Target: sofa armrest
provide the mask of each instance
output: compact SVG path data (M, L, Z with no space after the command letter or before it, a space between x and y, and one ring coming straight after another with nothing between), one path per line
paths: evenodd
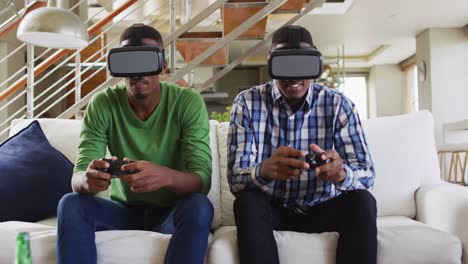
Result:
M440 183L442 184L426 185L418 189L416 193L417 220L435 228L448 232L456 236L461 240L463 247L463 263L468 263L468 188L463 186L449 183Z

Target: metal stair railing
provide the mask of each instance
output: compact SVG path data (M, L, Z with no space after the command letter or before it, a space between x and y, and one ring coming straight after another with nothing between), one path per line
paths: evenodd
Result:
M122 12L127 8L133 4L137 2L137 0L129 0L123 4L102 20L99 22L93 25L88 29L88 33L91 35L95 34L98 31L105 25L109 23L113 18ZM34 69L34 77L40 74L43 72L66 55L72 51L65 49L60 49L50 56ZM4 91L0 95L0 102L25 86L28 78L24 76L11 85Z
M31 112L37 111L42 107L46 107L34 117L40 117L49 110L74 92L75 96L75 103L56 118L66 118L79 117L79 111L86 106L93 95L109 86L117 84L121 78L109 78L81 99L81 86L102 70L106 70L106 66L97 64L104 59L106 55L103 51L117 41L119 37L116 37L94 53L85 62L80 62L80 50L75 51L69 57L62 61L40 79L38 83L43 81L55 71L61 68L74 57L75 59L75 71L70 71L31 101L33 105ZM207 58L228 44L257 22L284 4L288 0L273 0L266 6L212 46L192 61L169 77L167 81L176 82ZM228 0L217 0L204 10L177 29L172 26L171 34L163 38L166 47L174 43L179 36L195 26L223 5ZM262 40L203 84L198 91L202 91L235 67L240 64L242 60L254 53L266 43L271 40L271 33ZM310 0L303 10L284 24L285 25L294 23L314 8L321 6L326 0ZM49 59L49 66L72 51L60 50L53 54L54 61L50 64L50 57L37 67L38 72L36 76L47 69L44 64ZM24 118L26 105L22 107L0 124L0 129L14 118ZM109 16L89 28L88 32L96 33L104 25L110 22L114 17ZM23 89L10 101L0 107L0 113L14 101L24 97L27 89ZM14 91L8 90L0 94L0 102L7 97L24 87L23 83L19 88ZM90 43L96 41L118 23L114 23L96 36ZM129 0L116 11L122 12L138 0ZM174 24L174 0L169 5L171 12L170 22ZM97 68L94 73L85 79L81 81L82 75L93 68ZM53 92L54 88L70 77L75 72L75 79L71 78ZM64 90L75 80L75 86L67 91ZM0 139L8 131L8 127L0 132ZM90 62L91 58L95 57L98 53L102 53L97 60ZM151 14L143 18L139 22L145 21L155 13ZM62 95L52 103L46 104L59 95ZM127 13L120 21L131 14ZM171 55L172 63L175 55ZM51 50L47 49L42 55ZM58 53L61 57L56 59ZM143 5L147 0L138 5ZM153 12L158 12L161 7ZM136 7L132 12L138 9Z
M98 50L93 54L86 60L80 64L86 65L84 70L78 74L82 75L87 72L96 66L99 68L84 80L81 82L84 84L100 72L107 69L105 65L98 66L97 64L108 55L102 52L102 50L113 46L110 44L116 43L119 39L119 37L114 37L111 41L106 44L102 49ZM46 94L50 95L39 105L37 105L37 109L41 106L46 102L51 99L75 80L71 79L64 84L54 92L52 94L48 94L52 89L53 87L50 87L39 96ZM56 101L60 101L67 97L70 94L77 91L79 86L75 86L75 88L71 89L65 94L60 98ZM71 71L64 76L55 83L54 82L54 87L73 73L75 73ZM113 24L113 25L94 38L93 41L100 37L102 33L104 34L117 24ZM49 105L49 106L37 115L38 116L42 115L53 107L53 105ZM95 58L94 57L101 52L101 56L95 61L90 63L91 58ZM112 83L118 83L118 78L111 77L110 79L117 79L112 81ZM141 21L136 21L137 23L142 22L150 16L147 16L140 20ZM141 6L149 0L146 0L139 3L139 6ZM69 60L66 60L59 65L64 65ZM101 90L107 86L100 85L97 89L102 86ZM163 13L170 8L167 8L160 13ZM158 11L162 8L158 8L158 9L154 11ZM80 101L82 99L80 98L76 102ZM132 12L128 14L129 16Z
M9 2L5 3L5 7L1 10L0 11L0 17L6 14L10 11L13 11L14 15L10 17L0 25L0 39L16 28L21 21L22 17L26 14L37 8L41 7L46 6L46 2L38 1L34 1L30 3L26 4L24 8L19 11L16 10L16 7L12 1L7 1Z
M209 6L204 10L192 18L186 23L167 36L163 38L164 46L167 47L173 43L180 35L186 32L191 29L222 6L227 0L217 0ZM104 89L109 86L117 84L121 79L121 78L110 77L108 80L96 88L89 94L83 98L61 114L56 118L71 118L81 109L86 106L89 101L94 94Z
M167 81L174 82L178 80L198 65L205 59L210 56L215 52L229 43L258 21L275 10L286 1L277 0L272 2L253 17L243 23L227 36L222 39L227 44L217 42L217 46L212 47L197 57L195 62L193 61L170 77L169 77ZM219 0L190 20L173 33L167 37L163 38L166 47L170 45L172 41L176 40L180 35L192 28L224 4L227 0ZM238 65L246 58L254 53L265 44L270 41L272 37L272 32L261 41L215 75L203 84L201 89L197 89L197 91L201 92ZM91 98L94 93L105 88L111 83L117 83L118 81L112 78L103 85L97 88L91 93L61 114L58 118L71 118L77 110L83 108ZM295 16L283 24L283 26L292 24L296 22L315 8L322 6L325 0L311 0L305 5L304 9Z
M39 107L48 106L34 117L40 117L46 112L72 93L79 91L77 84L74 88L70 89L58 99L54 102L50 104L47 103L70 85L73 81L73 79L67 82L50 94L51 91L74 72L70 71L57 81L50 87L33 99L33 103L38 103L32 108L32 112L37 111ZM93 94L109 86L117 83L121 80L118 78L110 78L94 90L88 95L75 101L74 105L58 116L58 118L70 118L76 115L80 109L86 105ZM175 40L180 34L196 25L193 21L201 21L222 5L227 0L218 0L207 8L207 9L196 16L191 20L165 38L167 46L169 45L168 41ZM101 51L110 46L114 42L118 40L118 37L112 40L104 47L97 51L84 62L77 64L75 62L77 68L81 68L80 66L88 63L90 59L101 52L102 54L96 61L102 60L107 55ZM24 113L26 106L22 106L8 118L0 124L0 128L15 118L23 118L27 117ZM61 62L52 70L47 72L36 84L44 80L59 68L64 66L74 56L70 56ZM0 111L5 110L15 101L25 97L26 90L22 90L10 101L0 107ZM82 71L75 71L80 73L75 75L80 77L74 79L80 79L82 75L98 63L93 62ZM103 65L81 83L82 84L89 80L100 71L105 70L105 65ZM0 96L0 101L13 94L16 91L10 91L6 96L4 91ZM90 43L94 41L105 34L114 24L94 38ZM9 130L9 126L0 132L0 138ZM104 24L112 20L108 18L103 20L99 23ZM143 21L155 13L154 12L142 19ZM77 55L81 51L76 51L71 55ZM40 99L46 96L49 96L40 102ZM93 30L94 24L88 31ZM42 55L51 50L47 49ZM62 56L67 54L60 53ZM23 67L19 72L26 68ZM20 51L21 47L16 49ZM34 61L39 60L36 57ZM12 79L10 75L9 81Z
M19 110L12 114L1 123L0 124L0 128L15 118L23 118L28 116L22 114L27 106L22 106ZM69 85L73 79L60 87L55 92L33 108L32 110L38 110L38 108L42 106ZM48 110L56 105L74 91L80 91L75 87L80 87L80 85L76 86L59 99L47 106L48 107L35 117L39 117L42 115ZM23 89L11 100L2 106L0 107L0 111L6 111L8 106L9 106L17 100L24 98L24 95L28 89ZM43 97L68 76L74 73L71 71L66 75L56 82L50 87L36 97L33 101L34 102ZM101 51L106 48L107 48L119 38L117 37L101 49L97 51L87 59L84 63L86 63L97 54L102 53L98 60L102 60L106 54ZM70 56L59 64L53 69L45 74L47 75L40 79L44 80L55 71L60 68L74 56ZM103 26L105 24L112 20L107 17L91 27L90 30L96 30ZM113 27L117 25L117 23L115 23L107 28L93 39L91 43L101 37ZM98 63L94 62L85 69L75 76L80 77ZM81 84L89 80L99 72L105 69L105 66L103 66L84 80ZM0 131L0 137L3 137L10 127L8 127ZM127 13L124 17L121 17L120 21L123 20L137 9L136 7L132 12ZM80 50L76 50L73 55L80 54ZM78 63L76 68L81 68L82 63ZM162 8L157 8L151 15ZM141 2L140 6L144 4L148 0ZM11 91L8 96L14 93L16 91ZM166 8L161 14L168 10ZM125 10L123 9L119 13ZM24 66L21 70L25 68Z
M270 42L273 36L273 32L271 32L262 40L258 42L255 46L253 46L241 55L235 59L229 64L215 74L210 78L203 83L200 87L196 88L197 92L201 92L212 86L214 83L236 67L245 59L254 54L266 44ZM310 0L300 12L282 25L282 26L286 26L294 24L296 22L314 9L322 6L325 2L325 0Z

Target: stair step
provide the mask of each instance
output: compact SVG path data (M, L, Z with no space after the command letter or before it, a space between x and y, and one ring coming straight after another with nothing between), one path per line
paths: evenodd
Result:
M177 49L184 59L186 63L188 63L195 59L195 58L209 48L219 40L223 36L222 32L186 32L176 41L176 45ZM201 63L200 66L205 66L224 65L228 64L227 48L225 47L216 52Z
M222 15L224 30L224 34L227 35L234 30L240 25L258 12L265 7L268 3L256 1L257 2L236 2L234 3L230 2L223 5L222 11ZM263 39L265 35L267 20L267 16L259 21L240 35L237 39Z
M265 0L230 0L225 4L234 3L251 3L266 2Z
M308 0L289 0L272 12L273 13L299 13L303 6ZM258 0L230 0L224 5L226 6L227 5L233 7L240 7L257 6L261 6L267 4L266 1ZM238 3L242 3L243 4L238 4Z
M279 8L272 12L273 13L299 13L301 10L306 0L288 0L288 1L279 7Z
M221 38L223 37L223 33L221 32L185 32L187 33L183 33L179 38L180 39L204 39L217 38Z

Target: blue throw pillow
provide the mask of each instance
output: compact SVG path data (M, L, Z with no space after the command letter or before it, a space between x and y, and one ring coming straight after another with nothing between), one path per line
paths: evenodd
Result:
M58 203L62 196L72 191L71 186L71 179L73 171L73 164L60 152L50 145L42 130L38 121L33 121L30 125L13 136L0 145L0 222L5 221L21 221L34 222L42 220L46 218L55 216Z

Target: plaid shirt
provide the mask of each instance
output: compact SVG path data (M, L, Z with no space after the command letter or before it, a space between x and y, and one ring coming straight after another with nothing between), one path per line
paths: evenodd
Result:
M302 214L310 207L328 200L339 195L343 192L356 189L368 189L372 187L374 182L374 170L358 114L354 104L345 96L319 84L311 84L304 104L294 113L272 80L266 84L254 87L241 93L235 98L232 111L228 139L229 148L228 155L228 180L233 194L245 189L261 189L277 202ZM315 175L314 170L304 170L300 176L289 180L265 180L259 176L262 161L268 159L279 146L289 146L309 153L309 146L313 142L325 150L335 149L343 160L344 165L347 175L344 181L336 185L329 181L323 181Z

